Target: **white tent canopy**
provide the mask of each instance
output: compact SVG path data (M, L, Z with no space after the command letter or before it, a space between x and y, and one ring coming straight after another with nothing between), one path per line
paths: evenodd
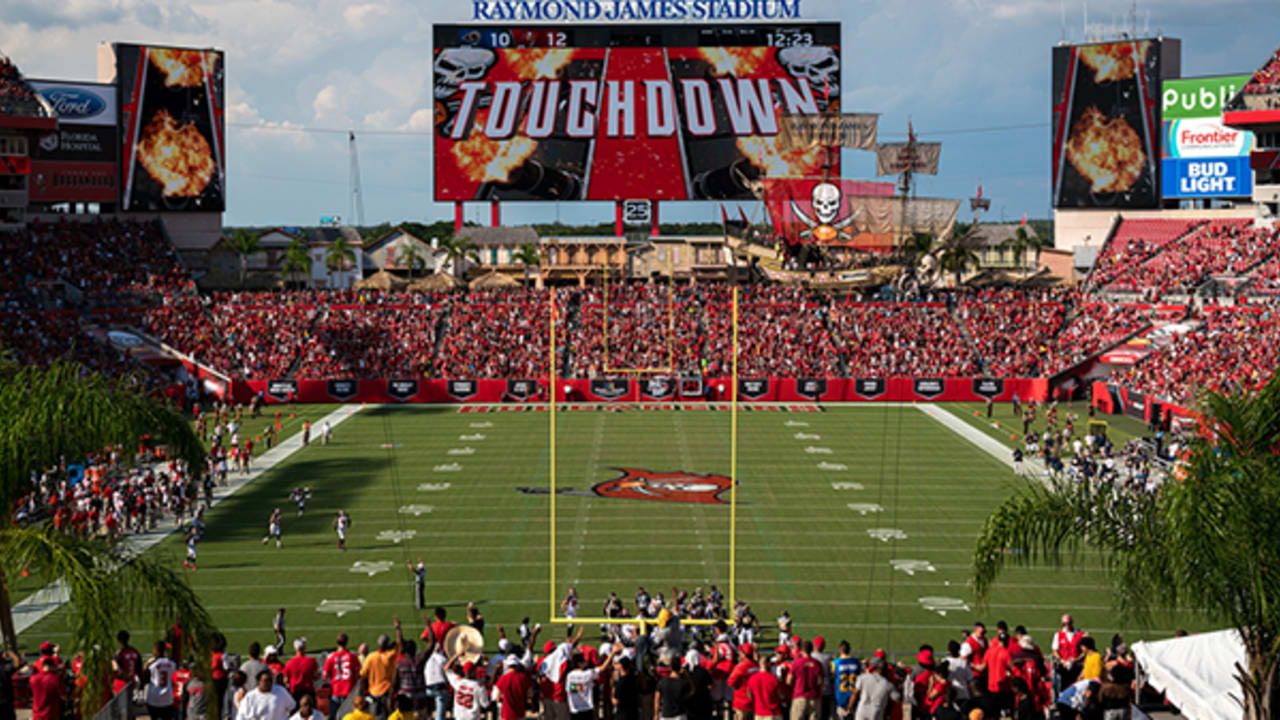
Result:
M1188 720L1241 720L1243 713L1238 682L1235 677L1237 664L1247 668L1247 659L1244 645L1236 630L1225 630L1154 642L1136 642L1132 648L1142 672L1149 684L1165 693L1170 702L1178 707Z

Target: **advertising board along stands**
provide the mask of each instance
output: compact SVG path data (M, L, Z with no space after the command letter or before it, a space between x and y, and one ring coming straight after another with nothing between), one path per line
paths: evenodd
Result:
M1048 400L1051 391L1048 378L986 378L964 377L934 378L814 378L768 377L739 379L739 402L752 402L958 402L1011 401L1015 394L1022 400ZM347 402L447 404L494 403L547 403L548 384L545 378L489 379L391 379L296 380L292 379L233 381L229 393L236 402L247 402L261 391L267 403L320 403ZM557 402L618 403L678 402L691 404L728 402L733 397L729 378L692 376L679 378L640 379L630 378L557 379Z

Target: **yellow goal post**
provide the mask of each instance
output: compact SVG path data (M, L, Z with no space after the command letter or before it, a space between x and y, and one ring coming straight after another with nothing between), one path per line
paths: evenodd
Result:
M549 445L549 622L553 624L635 624L643 626L648 622L644 618L568 617L558 616L557 565L557 411L558 400L556 355L557 347L557 320L555 300L552 295L549 324L549 395L548 399ZM730 465L729 539L729 582L726 608L736 607L736 529L738 482L738 421L739 289L735 286L732 292L732 345L730 415L731 424L729 461ZM680 619L683 625L713 625L719 621L710 619Z

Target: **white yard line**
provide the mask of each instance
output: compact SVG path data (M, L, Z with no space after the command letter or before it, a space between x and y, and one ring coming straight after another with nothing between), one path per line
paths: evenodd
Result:
M1012 453L1012 449L948 411L935 404L927 403L915 405L918 409L971 443L1011 469L1016 471ZM1024 474L1039 478L1047 478L1047 469L1041 460L1024 455Z
M14 606L12 612L16 633L21 634L70 600L65 582L58 580L40 589ZM290 457L293 453L302 448L302 431L295 434L255 459L248 474L229 473L228 485L214 489L212 506L219 503ZM137 555L153 547L177 529L172 527L166 527L141 534L128 536L121 541L128 555ZM335 427L360 409L360 405L344 405L314 424L312 428L312 441L317 444L321 441L325 422Z

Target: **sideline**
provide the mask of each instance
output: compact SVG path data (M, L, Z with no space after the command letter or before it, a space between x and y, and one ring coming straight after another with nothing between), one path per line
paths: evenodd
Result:
M213 500L209 507L215 506L278 465L302 448L302 434L300 430L257 458L248 474L229 473L228 485L214 488ZM64 582L58 580L38 590L14 606L12 612L16 635L20 635L69 601L69 593ZM144 552L157 544L177 529L170 526L127 537L122 540L126 554L132 556ZM332 427L336 427L351 415L360 411L362 405L350 404L338 408L313 424L313 441L318 441L325 421ZM167 525L167 517L159 523Z
M929 403L915 405L919 410L965 439L1015 472L1012 449L938 405ZM1040 459L1032 457L1024 457L1024 468L1023 475L1043 480L1048 476L1047 468Z

